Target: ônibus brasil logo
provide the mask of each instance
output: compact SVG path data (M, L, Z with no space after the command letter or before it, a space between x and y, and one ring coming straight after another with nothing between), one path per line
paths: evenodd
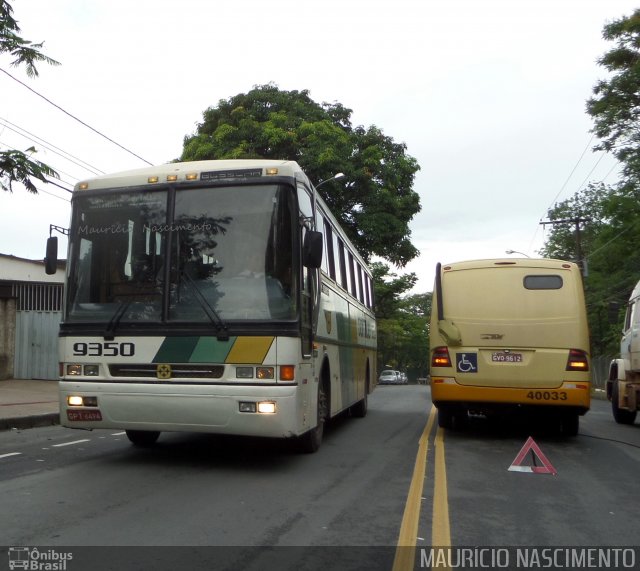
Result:
M72 554L67 552L61 552L54 549L43 549L24 547L11 547L8 549L9 565L10 570L49 571L68 571L67 563L73 559Z

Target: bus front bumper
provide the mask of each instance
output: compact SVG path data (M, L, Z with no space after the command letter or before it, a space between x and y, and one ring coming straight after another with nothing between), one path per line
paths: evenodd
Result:
M70 382L60 381L60 402L61 424L66 427L88 429L118 429L122 430L200 432L249 436L280 437L296 436L311 428L304 425L305 420L298 404L299 397L296 386L257 386L141 384ZM69 404L70 397L82 398L82 404L74 406ZM267 403L266 412L259 412L259 403Z

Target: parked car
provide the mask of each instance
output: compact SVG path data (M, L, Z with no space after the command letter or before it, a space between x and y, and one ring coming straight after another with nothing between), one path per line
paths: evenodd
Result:
M399 384L400 380L399 379L399 373L394 370L383 370L379 377L378 382L380 384Z

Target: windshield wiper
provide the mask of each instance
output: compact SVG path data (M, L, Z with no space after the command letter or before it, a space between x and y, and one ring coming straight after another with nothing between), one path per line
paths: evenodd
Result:
M124 314L131 304L132 300L130 299L125 302L120 304L114 313L109 322L103 335L105 340L110 341L114 339L115 333L117 326L124 315Z
M184 269L180 272L180 276L186 278L185 282L190 286L196 295L195 297L211 322L216 328L217 332L216 336L219 341L227 341L229 338L228 327L200 290L197 284Z

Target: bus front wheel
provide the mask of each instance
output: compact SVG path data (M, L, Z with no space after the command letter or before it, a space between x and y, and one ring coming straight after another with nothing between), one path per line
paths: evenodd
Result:
M323 439L324 427L328 414L328 396L325 388L324 383L320 383L318 391L317 406L317 426L299 437L299 447L302 452L307 453L315 453L319 448Z
M131 443L137 446L142 447L148 447L153 445L157 440L160 434L160 431L148 431L130 430L126 430L126 434Z

